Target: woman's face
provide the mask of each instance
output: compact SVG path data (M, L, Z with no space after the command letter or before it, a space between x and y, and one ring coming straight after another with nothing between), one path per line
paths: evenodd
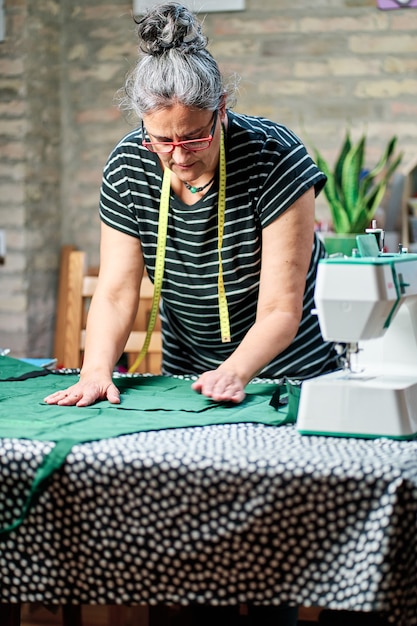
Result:
M180 146L175 146L171 153L158 155L163 165L169 168L180 180L191 183L197 181L201 176L210 177L214 175L218 164L219 156L220 132L220 115L216 116L216 112L186 107L180 104L176 104L169 108L148 113L143 116L143 122L150 142L178 142L208 137L212 131L213 139L208 148L194 152ZM216 121L214 131L213 130L213 121Z

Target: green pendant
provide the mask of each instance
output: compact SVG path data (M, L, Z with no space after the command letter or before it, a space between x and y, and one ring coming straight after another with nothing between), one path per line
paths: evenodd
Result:
M213 177L209 182L204 185L200 187L191 186L190 184L185 181L183 181L187 189L193 194L203 191L206 188L214 181L214 175Z

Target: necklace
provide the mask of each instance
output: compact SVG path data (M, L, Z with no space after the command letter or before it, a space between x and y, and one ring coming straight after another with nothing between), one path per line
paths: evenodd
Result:
M182 181L186 187L190 192L194 194L202 191L211 184L214 180L215 176L213 176L213 177L209 182L204 185L200 187L195 187L184 181Z

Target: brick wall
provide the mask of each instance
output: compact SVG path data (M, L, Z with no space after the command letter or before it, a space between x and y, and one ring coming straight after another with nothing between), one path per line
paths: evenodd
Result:
M88 251L91 264L98 264L99 225L97 207L101 171L110 149L130 127L113 103L114 95L136 58L136 42L130 2L123 0L6 0L6 40L0 44L0 227L6 230L8 248L6 265L0 267L0 347L12 347L14 355L51 355L59 247L70 242ZM335 153L349 123L354 135L368 130L370 165L393 132L398 135L405 163L417 154L417 10L378 11L375 0L246 0L245 12L208 14L205 23L211 49L226 74L236 72L242 76L237 110L269 117L290 126L308 143L317 144L330 159ZM325 215L327 210L322 199L318 203L318 215Z
M60 40L59 1L33 2L22 0L14 0L6 4L6 40L0 44L0 227L6 230L7 248L6 264L0 270L0 347L11 347L14 354L49 354L54 314L56 286L56 259L60 244L60 105Z

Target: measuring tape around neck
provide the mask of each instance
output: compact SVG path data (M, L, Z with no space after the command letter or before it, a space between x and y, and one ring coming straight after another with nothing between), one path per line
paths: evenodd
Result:
M147 331L143 346L134 363L129 369L129 373L134 373L147 353L158 313L163 279L168 218L169 209L170 191L171 170L165 167L161 193L158 226L158 234L155 267L153 299ZM219 186L218 209L218 257L219 261L218 284L218 296L221 338L223 343L231 341L230 327L227 300L224 285L221 253L225 219L226 193L226 163L223 126L221 126L221 134L219 164Z
M223 277L223 267L221 251L222 251L223 236L225 219L226 197L226 166L225 147L223 125L221 129L220 156L219 161L219 186L218 209L218 257L219 261L218 284L218 296L220 321L221 339L223 343L230 342L231 338L229 316Z
M165 260L165 253L167 230L170 194L171 169L165 167L161 193L158 226L157 246L154 279L154 288L152 304L147 330L143 346L135 361L128 371L131 373L135 372L139 365L145 357L149 347L153 330L154 329L159 308L159 303L161 294L163 277Z

